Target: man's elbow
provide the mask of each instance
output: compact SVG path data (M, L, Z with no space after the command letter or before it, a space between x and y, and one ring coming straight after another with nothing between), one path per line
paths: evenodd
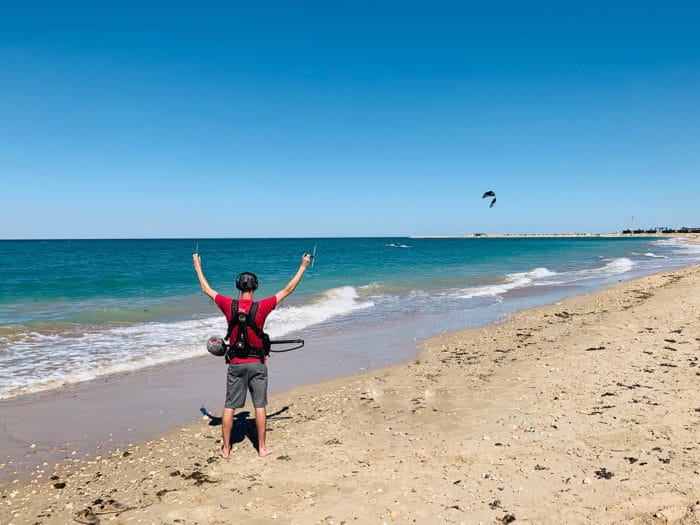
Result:
M294 287L285 287L285 288L279 291L276 295L278 302L280 302L293 293L294 289Z

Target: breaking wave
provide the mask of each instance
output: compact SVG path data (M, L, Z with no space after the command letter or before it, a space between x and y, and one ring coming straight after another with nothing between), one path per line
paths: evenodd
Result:
M90 380L106 375L132 371L155 365L206 355L205 341L208 336L225 333L226 327L222 314L197 320L139 323L126 326L96 328L92 325L68 324L60 329L23 331L18 326L0 333L0 399L8 398ZM282 305L271 313L265 328L273 338L304 329L350 312L373 306L371 301L361 300L355 288L348 286L323 291L306 304L288 306ZM37 358L50 355L50 359L41 358L42 365L37 367Z

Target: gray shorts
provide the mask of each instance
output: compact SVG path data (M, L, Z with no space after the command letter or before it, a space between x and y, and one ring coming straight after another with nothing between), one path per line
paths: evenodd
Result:
M267 397L268 375L266 363L241 363L239 364L229 364L227 376L227 387L225 407L233 409L241 408L245 405L246 397L246 390L250 391L254 407L257 408L264 408L267 404Z

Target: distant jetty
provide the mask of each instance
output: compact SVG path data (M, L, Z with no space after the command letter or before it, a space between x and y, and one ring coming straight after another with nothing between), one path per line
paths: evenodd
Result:
M417 239L457 238L559 238L604 237L621 237L628 236L621 233L551 233L509 234L497 234L476 233L472 234L452 235L413 235L408 238ZM666 236L670 234L647 234L658 236Z
M695 239L700 238L700 228L691 228L671 232L663 231L630 231L607 233L529 233L507 234L493 234L479 233L456 235L413 235L408 237L414 239L464 238L589 238L593 237L608 238L622 238L635 236L646 237L678 237L691 238Z

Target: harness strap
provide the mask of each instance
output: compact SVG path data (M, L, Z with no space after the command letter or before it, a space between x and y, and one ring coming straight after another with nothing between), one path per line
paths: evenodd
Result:
M247 317L247 326L251 328L256 335L262 340L264 333L256 323L255 318L259 304L258 302L254 302L252 305Z
M227 333L224 339L228 341L233 331L233 330L237 323L238 304L238 300L233 299L231 307L231 314L229 323Z
M246 313L246 320L245 325L240 326L241 324L238 319L238 307L239 301L234 299L231 305L231 314L227 333L224 339L228 341L233 332L234 327L239 326L239 331L236 340L242 338L245 344L245 350L248 354L260 358L261 362L264 362L265 358L269 353L269 337L256 323L255 318L259 305L257 301L252 304L248 313ZM249 341L247 331L248 327L256 334L263 344L262 348L252 346ZM228 352L225 357L227 363L231 360L228 354ZM234 344L230 344L229 351L235 349ZM243 330L243 334L241 336L241 330Z

